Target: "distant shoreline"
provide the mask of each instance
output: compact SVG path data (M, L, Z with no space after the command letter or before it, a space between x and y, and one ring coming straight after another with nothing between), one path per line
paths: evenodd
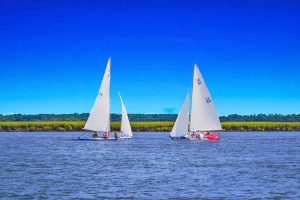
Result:
M27 121L17 122L13 121L11 122L0 122L0 132L83 132L84 121ZM254 131L258 132L271 131L300 131L300 122L222 122L222 126L225 132L234 132L241 131L245 132ZM132 130L138 132L146 131L155 132L170 132L173 126L174 122L161 122L158 121L154 122L131 122ZM111 130L116 131L120 130L120 122L111 122Z
M89 113L75 113L71 114L14 114L6 115L0 114L0 122L18 122L25 121L23 122L42 121L85 121L88 119ZM219 116L221 122L300 122L300 114L285 114L287 115L279 114L255 114L247 115L232 114L225 116ZM129 120L132 122L173 122L177 119L177 114L128 114ZM111 113L110 118L111 122L121 122L121 114Z

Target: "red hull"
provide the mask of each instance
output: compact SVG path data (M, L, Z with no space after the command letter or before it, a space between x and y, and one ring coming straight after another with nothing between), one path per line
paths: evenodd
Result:
M205 136L204 137L208 140L220 140L220 136L217 134L205 134Z

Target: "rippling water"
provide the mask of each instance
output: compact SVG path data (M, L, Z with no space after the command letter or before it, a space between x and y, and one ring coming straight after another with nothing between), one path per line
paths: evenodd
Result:
M300 199L300 133L221 133L222 140L217 142L207 141L198 141L176 140L169 139L167 133L134 133L134 139L126 141L82 141L74 140L81 133L0 133L0 158L1 162L0 181L0 195L3 199L12 198L24 199L37 198L61 199L80 198L84 199L107 198L165 199L172 198L226 198L230 199L253 198L267 198Z

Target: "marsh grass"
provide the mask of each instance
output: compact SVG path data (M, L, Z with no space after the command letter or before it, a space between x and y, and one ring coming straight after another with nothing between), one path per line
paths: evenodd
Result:
M0 122L0 132L25 132L52 131L54 132L83 131L82 129L84 125L84 121L37 121L33 122ZM222 122L222 126L225 131L300 131L300 122ZM153 131L157 132L162 131L170 132L174 123L175 122L131 122L132 130L135 131ZM111 127L112 131L120 130L120 122L111 122Z

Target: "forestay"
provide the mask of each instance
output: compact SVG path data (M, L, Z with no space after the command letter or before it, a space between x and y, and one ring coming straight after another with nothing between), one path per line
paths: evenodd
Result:
M191 112L190 131L199 131L197 130L203 131L222 130L222 129L219 118L216 111L211 95L201 74L196 64L194 66L193 82L192 101L191 108Z
M132 137L132 131L129 120L126 108L124 104L121 96L119 92L120 99L122 104L122 112L121 127L121 132L122 132L127 135L125 136Z
M84 127L84 129L92 131L100 131L104 132L106 131L110 131L110 71L111 63L110 58L109 58L103 78L99 91L92 109L90 113L89 117Z
M187 95L185 100L178 115L174 125L170 134L171 137L183 137L187 135L188 135L188 122L189 118L188 109L188 95Z

